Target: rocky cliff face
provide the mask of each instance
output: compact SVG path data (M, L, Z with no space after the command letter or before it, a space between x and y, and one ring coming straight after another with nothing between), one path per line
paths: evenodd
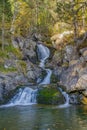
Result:
M53 68L53 73L57 76L59 80L58 84L60 84L64 90L68 93L69 93L70 97L71 97L70 100L71 103L82 103L87 104L87 97L86 99L87 95L87 48L83 48L79 50L77 50L75 46L69 45L65 47L63 51L56 51L50 64L48 65Z

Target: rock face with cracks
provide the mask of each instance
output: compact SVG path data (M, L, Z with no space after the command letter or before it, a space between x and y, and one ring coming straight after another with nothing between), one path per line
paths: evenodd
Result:
M87 58L86 60L87 54L87 48L84 48L77 51L76 47L71 45L67 45L69 46L66 46L64 50L61 52L56 51L57 54L54 53L55 56L53 56L54 60L53 58L49 66L52 67L52 63L53 65L53 72L57 77L59 80L59 82L58 82L67 93L69 93L69 94L71 98L70 102L73 103L82 103L87 104L87 99L86 101L87 93ZM60 53L62 54L60 58Z

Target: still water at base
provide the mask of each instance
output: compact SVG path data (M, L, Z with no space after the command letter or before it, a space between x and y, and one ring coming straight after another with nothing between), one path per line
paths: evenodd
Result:
M34 105L30 106L18 106L7 108L0 108L0 130L87 130L87 106L83 107L84 106L71 106L67 108L61 108L61 109L54 106L35 105Z

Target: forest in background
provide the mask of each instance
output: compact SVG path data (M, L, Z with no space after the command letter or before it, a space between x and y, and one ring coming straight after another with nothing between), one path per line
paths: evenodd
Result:
M1 0L0 3L0 35L1 33L0 43L1 49L4 50L6 42L9 43L16 37L26 37L35 33L38 33L42 35L46 38L47 42L50 42L50 37L54 35L54 34L58 34L68 30L73 32L74 35L71 36L75 39L73 40L75 40L83 33L87 31L87 4L86 0L50 0L50 3L49 0L17 0Z

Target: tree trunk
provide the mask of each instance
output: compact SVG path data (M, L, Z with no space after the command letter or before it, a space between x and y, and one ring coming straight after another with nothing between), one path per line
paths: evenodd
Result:
M5 0L3 0L3 6L2 19L2 50L4 50L5 38L5 16L4 12L5 6Z
M74 18L73 22L74 30L74 39L76 42L76 40L78 36L78 24L75 17Z
M14 41L13 43L14 40L15 30L15 25L14 24L16 19L17 13L17 9L15 5L14 6L14 11L12 19L11 28L10 27L11 36L11 40L13 45L14 45ZM15 3L14 2L14 4L15 4Z
M85 30L85 18L84 14L85 10L85 7L83 7L82 10L82 29Z

